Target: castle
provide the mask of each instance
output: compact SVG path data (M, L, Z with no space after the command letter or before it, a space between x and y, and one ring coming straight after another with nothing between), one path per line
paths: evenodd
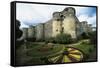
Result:
M65 8L63 11L59 12L54 12L53 14L53 18L48 21L44 23L41 23L35 26L33 26L29 28L23 28L23 36L21 37L26 38L33 38L33 37L37 39L35 40L45 39L49 38L54 37L58 34L63 33L71 35L71 36L73 39L77 39L83 32L88 33L86 32L91 32L92 31L92 27L91 24L89 24L85 21L80 22L76 16L76 12L74 8L72 7L67 7L69 8Z

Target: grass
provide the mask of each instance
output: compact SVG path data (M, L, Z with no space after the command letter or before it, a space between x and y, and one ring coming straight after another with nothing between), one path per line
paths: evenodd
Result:
M45 45L38 45L34 44L36 45L32 44L31 48L27 53L27 55L33 57L32 59L27 62L27 63L32 64L44 64L46 63L42 60L40 59L45 57L49 58L53 56L55 56L62 53L63 52L65 47L62 45L58 46L60 45L56 45L56 47L54 44L53 49L46 51L42 51L44 52L37 50L40 48L44 46Z
M43 52L38 50L40 47L41 49L41 45L35 45L35 47L34 47L30 50L28 51L28 55L35 57L45 57L46 56L47 57L52 56L59 53L64 50L64 46L60 45L62 46L53 46L53 49L50 50L49 48L49 50L44 52L43 50ZM34 46L34 45L33 44L33 46Z
M28 55L32 56L34 60L35 61L37 57L37 59L40 59L41 57L50 57L53 56L60 54L64 51L65 48L64 45L59 44L54 46L54 45L52 50L49 50L45 52L41 52L36 49L40 48L41 46L43 46L43 45L36 45L36 44L32 44L31 48L33 49L29 50ZM93 44L89 44L89 41L84 41L84 40L79 41L77 45L74 45L72 47L78 48L77 49L81 50L84 53L85 60L89 59L91 57L91 55L96 49ZM38 62L40 62L40 60ZM34 58L35 58L35 59Z
M36 44L36 43L27 43L23 45L27 45L28 50L27 50L27 54L28 56L32 57L31 60L29 60L27 62L25 62L26 64L47 64L45 62L41 60L41 58L46 57L49 58L61 54L64 50L65 49L65 46L64 46L65 44L63 45L62 44L53 45L53 48L52 49L49 49L47 51L44 51L43 52L38 50L38 49L41 48L44 46L44 44ZM82 40L82 41L79 41L79 44L76 45L73 45L72 47L78 48L77 49L81 50L84 53L86 59L85 60L86 60L91 57L91 55L97 49L94 47L94 45L91 44L89 44L89 42L88 41L84 41ZM20 53L20 52L17 52ZM22 56L20 55L20 56ZM45 44L46 45L46 44ZM21 49L22 50L22 49ZM19 51L19 50L18 50ZM23 57L24 57L24 56Z
M85 57L85 59L89 59L87 58L91 56L91 54L97 49L93 46L95 45L89 44L89 42L85 41L81 41L80 44L73 46L74 47L79 49L84 53Z

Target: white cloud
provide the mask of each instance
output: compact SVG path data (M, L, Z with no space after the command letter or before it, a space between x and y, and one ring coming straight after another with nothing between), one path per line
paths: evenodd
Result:
M85 15L80 15L78 18L80 22L83 21L87 21L87 20L89 17L88 16L84 14Z
M78 17L78 18L80 22L83 21L87 21L89 23L87 24L92 24L92 26L96 26L96 15L95 14L92 16L90 16L86 14L83 14Z
M72 7L70 6L66 6L52 5L43 5L37 4L39 5L35 4L29 4L21 3L17 3L17 19L21 21L21 27L27 27L28 25L32 25L38 23L43 23L47 21L52 18L52 16L53 12L59 11L58 12L63 10L63 9L67 7ZM95 25L95 21L96 21L95 17L97 16L93 15L95 16L89 16L92 15L90 12L91 11L89 7L85 7L71 6L74 7L76 10L76 16L78 17L79 21L88 21L88 22L93 24L94 25Z
M96 26L96 16L95 15L91 17L87 19L87 20L89 24L92 24L92 26Z

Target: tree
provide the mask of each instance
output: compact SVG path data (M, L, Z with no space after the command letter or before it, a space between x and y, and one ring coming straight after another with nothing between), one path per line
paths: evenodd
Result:
M88 33L83 32L81 35L81 38L84 39L88 39L89 37Z
M18 20L16 20L16 39L20 38L21 37L23 32L19 29L20 25L20 21Z
M20 26L20 21L16 20L16 48L20 47L20 46L23 42L23 40L18 41L17 39L21 37L23 33L19 28Z

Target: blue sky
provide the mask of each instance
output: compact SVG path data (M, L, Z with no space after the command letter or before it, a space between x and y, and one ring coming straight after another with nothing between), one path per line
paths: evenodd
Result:
M35 25L39 23L43 23L51 19L52 17L53 12L59 11L59 12L63 10L64 8L69 7L74 7L76 10L76 15L81 23L81 21L86 21L90 24L92 24L92 26L96 26L96 8L94 7L85 7L71 6L67 6L53 5L47 5L33 4L21 3L17 3L17 7L16 11L17 15L16 13L17 17L17 18L21 23L21 28L25 27L29 27L31 25Z

